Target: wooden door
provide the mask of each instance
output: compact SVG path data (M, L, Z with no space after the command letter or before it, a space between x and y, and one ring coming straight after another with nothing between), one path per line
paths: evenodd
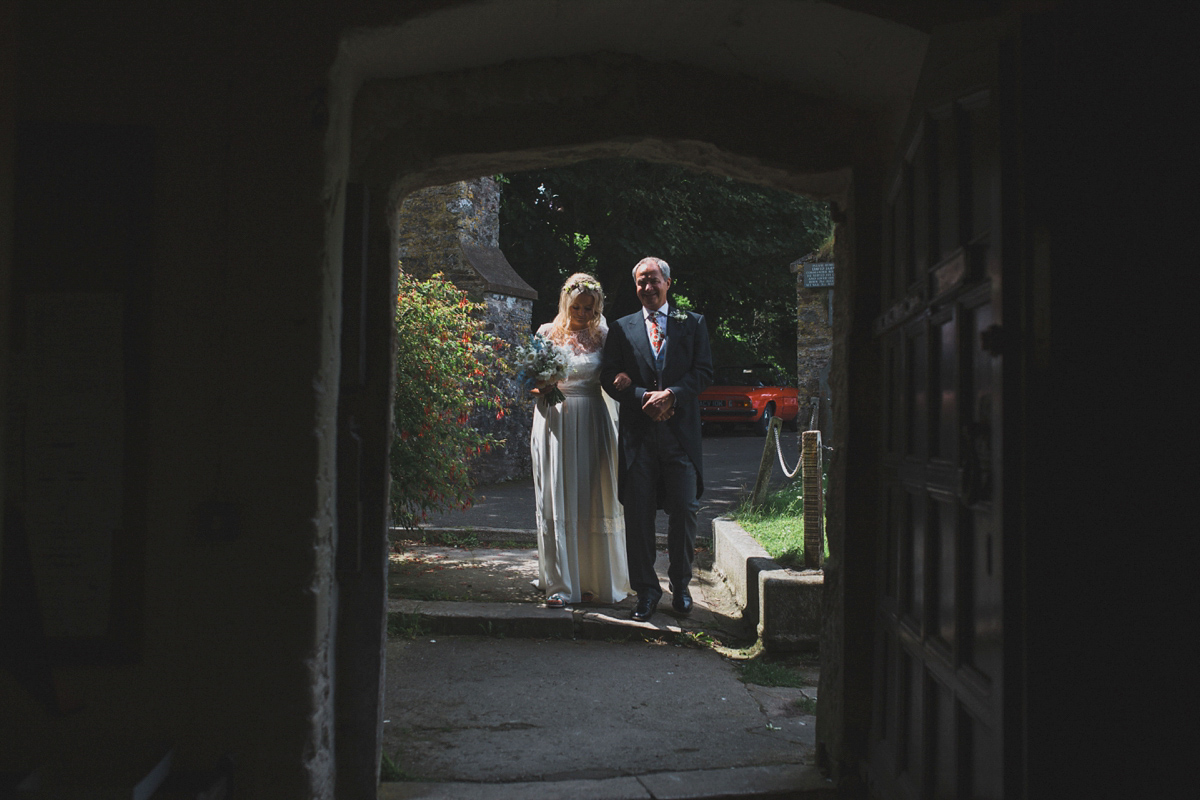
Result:
M892 797L998 797L1004 795L1004 750L1001 474L1001 251L1000 155L996 91L979 90L927 109L909 135L885 197L883 309L874 326L881 354L884 415L880 477L887 511L880 534L876 602L876 631L869 775L876 792Z
M336 568L338 613L336 626L335 747L337 762L337 798L375 798L379 774L386 633L386 598L389 461L395 329L394 324L396 262L393 254L384 191L357 183L347 186L343 254L341 360L338 407Z

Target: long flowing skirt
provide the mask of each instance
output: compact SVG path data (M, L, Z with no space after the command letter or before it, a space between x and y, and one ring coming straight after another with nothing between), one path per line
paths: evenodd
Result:
M566 399L556 406L535 405L531 443L539 553L539 587L548 595L559 591L576 603L588 592L599 602L617 603L630 594L622 507L617 499L617 430L615 409L598 388L591 391L566 394Z

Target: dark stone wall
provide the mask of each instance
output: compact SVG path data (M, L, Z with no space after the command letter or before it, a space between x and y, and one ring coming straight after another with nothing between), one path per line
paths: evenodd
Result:
M831 296L832 290L818 289L807 289L803 287L803 269L797 275L797 382L801 429L807 429L811 422L813 398L822 398L821 417L817 423L827 438L830 434L828 423L829 407L828 373L833 351L832 339Z

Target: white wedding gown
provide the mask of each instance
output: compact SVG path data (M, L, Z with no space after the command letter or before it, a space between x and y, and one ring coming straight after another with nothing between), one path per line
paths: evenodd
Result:
M539 587L548 596L559 591L573 603L580 602L584 593L590 593L598 603L617 603L630 594L622 507L617 498L617 428L615 403L604 394L599 384L601 354L598 348L567 346L571 353L567 379L558 385L566 399L553 407L539 401L535 405L531 442L539 557ZM538 333L547 333L549 326L544 324Z

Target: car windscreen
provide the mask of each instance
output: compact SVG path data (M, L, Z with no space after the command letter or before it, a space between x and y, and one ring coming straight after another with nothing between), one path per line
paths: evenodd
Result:
M719 367L714 372L714 384L730 386L747 386L754 387L773 384L774 380L769 372L761 369L750 367Z

